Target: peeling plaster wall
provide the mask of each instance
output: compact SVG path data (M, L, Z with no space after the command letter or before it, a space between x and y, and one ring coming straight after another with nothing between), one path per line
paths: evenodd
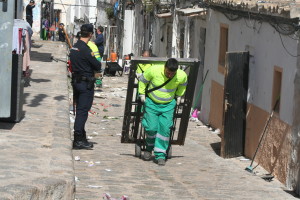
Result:
M167 44L168 46L167 40L168 36L167 29L168 31L168 27L172 27L172 18L170 17L166 18L156 18L152 25L153 25L153 32L152 37L153 37L152 53L159 57L167 57L168 53Z
M273 76L274 72L274 66L282 67L282 79L280 113L274 116L269 125L266 134L267 134L263 144L260 149L256 159L263 167L274 174L282 182L287 184L290 188L294 188L299 179L299 163L300 159L299 148L299 126L300 118L298 113L300 105L300 72L298 59L290 55L286 50L295 55L299 54L298 44L295 40L283 35L280 37L278 32L269 24L264 22L260 23L254 20L244 19L234 21L230 21L221 13L211 10L207 14L207 33L206 42L205 67L204 71L210 69L204 88L202 102L202 108L210 113L212 99L211 92L211 82L214 81L224 86L224 76L218 72L218 62L220 30L220 23L228 25L228 51L250 51L249 75L248 104L245 150L246 156L252 157L256 148L264 126L272 109ZM203 116L204 122L208 122L209 115Z
M288 177L287 186L292 189L295 189L297 194L299 195L300 193L300 138L299 140L300 132L300 117L299 113L300 107L300 57L298 57L297 60L297 69L295 74L294 85L295 83L294 92L293 116L294 116L292 131L291 140L292 141L291 145L293 150L291 154L291 159L289 165L289 172ZM300 52L300 45L298 40L298 52Z
M270 173L276 176L277 179L283 183L286 183L288 170L288 165L290 160L291 154L291 126L284 122L278 118L278 114L275 113L271 119L267 127L260 147L256 156L255 161L263 167ZM252 104L248 104L247 109L246 128L245 151L245 155L250 158L252 158L258 145L260 137L262 136L264 128L270 115L271 114Z
M242 19L235 21L230 21L221 13L209 9L207 16L207 29L205 62L204 71L210 69L206 82L204 86L202 102L202 109L206 109L206 113L209 113L210 104L211 80L214 80L224 86L224 76L218 72L218 62L220 30L220 23L227 24L228 26L228 51L250 51L251 56L249 66L249 79L248 102L253 104L266 111L270 112L272 108L273 71L275 65L283 68L282 79L281 106L280 119L290 125L292 124L293 118L292 114L293 108L294 85L292 81L294 80L295 72L297 64L297 59L289 55L281 43L279 35L269 24L264 22L261 24L257 21L246 19ZM281 35L282 39L285 46L288 47L289 52L296 54L297 50L297 44L294 39ZM208 122L209 115L203 116L203 121ZM248 28L252 26L253 28Z

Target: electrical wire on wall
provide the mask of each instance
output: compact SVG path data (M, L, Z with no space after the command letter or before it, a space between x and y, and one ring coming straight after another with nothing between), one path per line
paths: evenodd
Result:
M73 6L77 7L75 6L86 7L96 7L98 6L85 5L71 4L66 4L62 3L62 1L63 0L59 0L61 1L61 3L54 3L54 4L66 6Z
M281 43L283 47L288 54L293 57L299 57L300 55L294 55L291 53L289 51L285 46L283 42L283 41L282 37L280 33L278 33L281 41Z
M293 57L299 57L300 55L293 55L286 47L283 41L282 36L283 35L288 37L294 40L300 40L299 33L300 27L298 24L300 19L296 18L291 18L293 19L283 17L273 16L267 14L251 12L247 11L248 12L241 10L235 10L225 7L218 5L213 5L207 4L203 7L208 7L212 9L222 13L228 20L233 21L240 20L238 19L244 18L245 23L248 28L256 30L255 24L256 20L260 21L261 25L257 32L259 32L260 29L263 21L269 23L278 33L280 37L281 43L283 47L288 54ZM250 21L252 17L254 21L255 20L253 25ZM246 19L248 19L250 23L251 27L246 21Z

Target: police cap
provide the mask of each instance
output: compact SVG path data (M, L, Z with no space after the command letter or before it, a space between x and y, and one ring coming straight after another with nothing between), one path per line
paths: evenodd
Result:
M84 32L88 32L93 33L94 32L94 28L92 24L83 24L81 27L81 31Z

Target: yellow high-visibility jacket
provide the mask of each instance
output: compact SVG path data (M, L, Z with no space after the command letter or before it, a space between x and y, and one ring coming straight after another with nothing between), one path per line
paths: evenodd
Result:
M87 44L92 51L95 57L98 61L102 61L101 60L100 54L98 48L93 42L89 41Z
M154 102L162 104L168 103L172 101L175 97L183 96L185 92L187 84L187 75L183 70L179 69L178 69L175 75L172 79L172 80L162 87L150 93L148 93L148 97L152 99ZM148 84L148 90L161 85L168 80L164 73L164 69L165 69L164 65L154 65L151 67L142 74L139 79L139 94L145 94L146 87Z
M142 74L144 72L153 65L151 64L140 64L142 63L138 64L137 65L136 74L138 79Z

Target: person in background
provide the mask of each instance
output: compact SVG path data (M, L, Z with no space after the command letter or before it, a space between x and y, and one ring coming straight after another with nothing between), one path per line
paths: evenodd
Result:
M103 57L104 49L104 38L103 34L104 28L101 26L100 25L97 29L97 36L95 40L94 41L97 46L99 50L100 55L101 59Z
M142 74L146 70L152 66L153 65L149 63L147 64L143 64L141 63L137 65L136 74L137 78L139 79L139 78ZM143 57L150 57L150 52L148 50L144 50L142 56Z
M34 0L30 0L28 5L26 7L26 20L30 25L32 28L33 20L33 11L32 11L35 6L35 2Z
M94 94L94 84L95 80L94 75L94 71L99 72L101 71L101 64L95 57L93 53L87 44L90 40L93 34L93 25L89 24L85 24L81 26L80 38L74 46L70 50L70 60L72 64L72 81L73 91L75 96L76 108L76 114L74 126L74 134L73 149L89 149L93 148L93 144L87 141L85 128L85 124L88 118L88 112L91 108L93 100Z
M187 74L182 70L178 68L178 60L171 58L163 65L153 65L140 76L138 89L141 102L144 103L144 115L142 121L142 126L144 127L146 135L146 150L144 153L144 160L150 160L152 156L152 150L154 150L155 162L161 166L165 165L165 162L170 140L170 129L173 124L173 118L175 106L180 104L181 98L185 92L187 84Z
M64 25L65 24L61 23L59 25L58 33L59 37L59 41L64 42L65 42L65 36L64 29Z

